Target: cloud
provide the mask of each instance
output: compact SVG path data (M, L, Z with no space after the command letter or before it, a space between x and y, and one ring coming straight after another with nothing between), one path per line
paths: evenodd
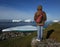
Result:
M33 19L33 16L35 14L30 12L18 10L13 8L8 7L0 6L0 19Z

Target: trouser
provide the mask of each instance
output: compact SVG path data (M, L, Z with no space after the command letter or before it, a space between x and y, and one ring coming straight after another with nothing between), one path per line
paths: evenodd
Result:
M43 32L43 26L37 26L37 39L42 40Z

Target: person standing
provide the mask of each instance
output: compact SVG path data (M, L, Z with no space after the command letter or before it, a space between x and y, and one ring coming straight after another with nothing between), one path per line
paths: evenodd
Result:
M37 39L35 40L39 41L42 40L43 32L43 27L45 23L46 19L47 21L46 14L42 9L42 5L39 5L37 9L37 11L34 16L34 19L37 25Z

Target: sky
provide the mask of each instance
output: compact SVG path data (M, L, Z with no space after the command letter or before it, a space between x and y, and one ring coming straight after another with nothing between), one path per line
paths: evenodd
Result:
M33 20L34 19L34 15L37 10L37 6L40 5L44 6L43 7L43 11L45 11L47 16L47 20L60 20L60 0L0 0L0 19L20 19L24 20L25 19L29 19Z

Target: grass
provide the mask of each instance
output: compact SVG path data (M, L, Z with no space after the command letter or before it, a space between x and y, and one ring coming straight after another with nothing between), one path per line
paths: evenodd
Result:
M52 32L50 30L53 30L53 33L50 34L49 38L52 39L56 40L56 41L60 42L60 24L58 23L52 23L54 24L47 26L49 27L45 29L43 37L46 38L47 34L48 31Z
M28 36L22 37L11 39L6 40L2 41L0 41L0 47L31 47L31 42L32 38L36 36L36 32L33 32L32 34ZM53 39L60 42L60 24L58 23L52 23L54 24L47 26L49 27L44 30L43 38L45 38L46 40L47 33L52 31L53 29L54 32L50 34L49 38L52 39Z
M33 34L28 36L16 38L7 40L1 41L0 42L0 47L31 47L31 41L34 36L36 36L36 32L33 32L35 33L31 33Z

